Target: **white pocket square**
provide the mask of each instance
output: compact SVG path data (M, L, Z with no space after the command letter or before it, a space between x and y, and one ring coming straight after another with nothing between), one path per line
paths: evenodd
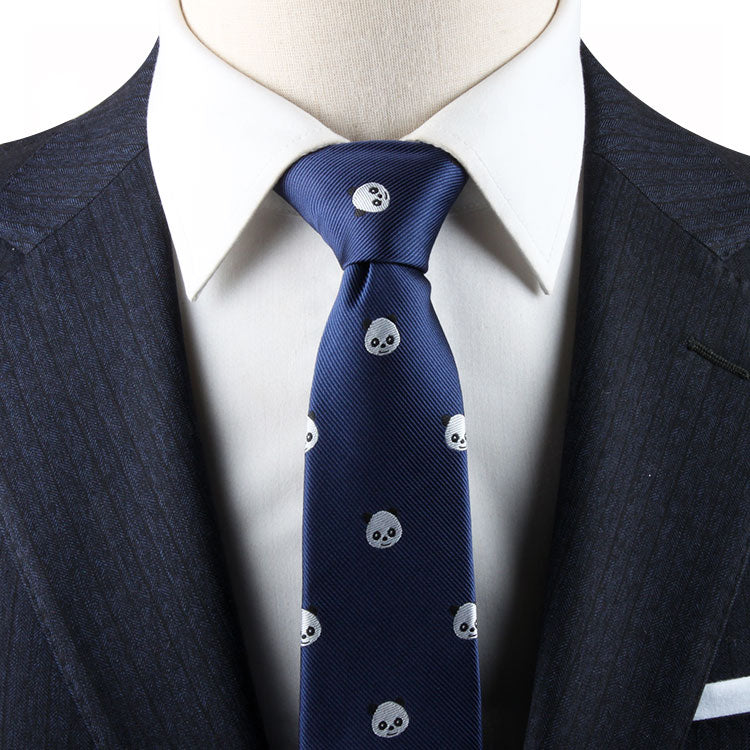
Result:
M750 712L750 676L746 676L709 683L705 685L693 720L695 721Z

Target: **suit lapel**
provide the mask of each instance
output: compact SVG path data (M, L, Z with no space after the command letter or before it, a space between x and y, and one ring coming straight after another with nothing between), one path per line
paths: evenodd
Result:
M688 730L747 559L750 524L748 412L750 382L690 350L685 343L692 336L727 359L749 366L750 309L747 283L738 278L732 265L750 230L748 190L706 143L665 120L624 91L583 48L587 103L587 131L584 164L584 230L569 407L543 625L525 748L679 748Z
M75 702L99 746L263 746L209 498L188 384L168 237L146 151L145 110L156 48L130 82L91 112L36 139L6 183L0 204L3 292L0 304L0 543L8 545ZM690 351L684 344L691 335L729 359L747 365L748 291L732 270L750 227L741 186L709 147L651 113L615 84L584 50L587 91L584 236L570 401L543 630L526 747L678 747L686 734L746 561L750 523L748 481L747 381Z
M5 261L0 316L0 463L0 544L7 544L29 592L57 662L94 739L100 747L264 747L206 483L184 355L169 238L150 167L145 134L146 104L157 46L141 68L123 88L92 111L46 134L7 183L0 204L0 227Z

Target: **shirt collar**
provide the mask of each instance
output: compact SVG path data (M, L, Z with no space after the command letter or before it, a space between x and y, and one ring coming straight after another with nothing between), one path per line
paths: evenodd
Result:
M148 102L147 135L152 167L188 298L195 300L267 193L290 164L306 153L328 144L348 141L301 108L230 66L201 43L189 28L177 0L162 0L159 31L159 50ZM420 140L445 149L459 160L520 249L546 295L552 292L575 210L583 148L585 114L579 31L579 0L562 0L546 29L520 53L439 110L402 140Z

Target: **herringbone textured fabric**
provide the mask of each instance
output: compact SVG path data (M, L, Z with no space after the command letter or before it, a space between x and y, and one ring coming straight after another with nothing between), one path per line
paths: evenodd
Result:
M744 655L724 677L750 675L747 625L721 636L732 602L750 595L745 565L750 544L750 435L745 426L750 416L750 382L689 350L685 344L691 336L739 366L750 366L750 188L723 150L675 125L631 96L585 50L583 56L587 100L582 253L569 406L542 636L525 748L681 748L687 739L693 748L742 748L750 732L750 714L713 727L692 720L704 683L709 682L718 644ZM750 159L735 153L734 163L748 165Z
M141 72L104 104L37 141L32 151L5 146L7 163L16 162L0 196L0 229L10 261L0 285L0 502L0 547L21 574L0 580L0 652L13 648L0 678L0 746L4 750L74 747L123 748L262 748L265 744L254 704L198 442L182 340L169 238L150 167L145 130L146 106L155 51ZM28 665L33 644L37 663Z
M183 349L170 240L150 167L145 124L156 46L134 78L95 109L46 132L0 147L0 736L1 750L59 750L70 748L263 748L266 744L253 690L263 690L263 675L248 675L212 508ZM750 365L750 159L689 133L655 113L620 86L582 46L586 92L587 139L584 160L584 233L568 415L547 595L525 748L748 750L750 714L691 722L705 682L750 675L750 580L746 563L750 542L750 448L748 380L737 374ZM731 371L685 346L691 336L739 368ZM416 720L393 744L418 727Z

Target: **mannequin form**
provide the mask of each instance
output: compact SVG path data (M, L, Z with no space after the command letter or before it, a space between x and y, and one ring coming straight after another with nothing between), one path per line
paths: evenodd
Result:
M543 31L555 11L557 0L361 0L345 3L329 0L182 0L183 13L194 34L212 51L234 67L304 109L339 134L351 140L399 138L417 128L435 112L520 52Z

